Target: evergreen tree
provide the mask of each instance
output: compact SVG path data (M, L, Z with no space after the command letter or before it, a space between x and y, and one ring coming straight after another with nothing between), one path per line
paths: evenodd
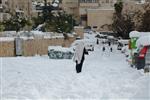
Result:
M140 28L139 31L148 32L150 32L150 3L149 3L144 7L145 11L143 15L142 15Z
M123 14L122 13L123 6L123 2L120 0L115 4L114 5L115 9L115 13L114 14L112 28L114 32L118 34L118 36L120 36L124 38L129 38L129 34L133 29L134 31L134 23L132 19L132 17L129 13Z
M4 31L10 31L15 30L17 32L22 28L24 28L26 26L27 22L28 21L24 18L18 17L19 16L14 16L8 20L4 21L3 24L5 28Z
M4 26L2 22L0 22L0 31L1 33L4 29Z

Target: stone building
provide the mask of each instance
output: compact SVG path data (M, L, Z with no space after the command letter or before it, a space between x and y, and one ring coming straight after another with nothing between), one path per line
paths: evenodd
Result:
M117 0L79 0L79 12L80 20L80 24L86 27L86 26L90 26L91 28L95 30L107 31L110 29L106 27L109 26L112 22L112 20L114 9L114 7L113 6L116 1ZM105 26L105 29L102 28L104 28Z
M19 15L27 18L30 17L31 17L32 11L32 1L30 0L7 0L8 4L8 6L10 13L12 13L14 15Z
M102 31L111 31L111 26L113 19L112 21L114 10L115 9L88 9L87 12L87 17L88 15L87 20L87 26L90 26L93 30Z
M8 5L6 4L8 4L7 1L8 0L0 0L0 21L6 20L10 18L11 17L9 13Z
M61 0L59 7L61 8L68 13L73 15L73 17L77 20L77 24L84 26L84 27L89 26L95 30L108 31L110 30L110 26L112 22L112 19L114 11L114 4L115 4L117 0ZM5 12L10 12L10 13L15 15L16 14L21 15L27 17L27 18L32 16L35 15L37 16L38 10L37 12L34 8L33 10L33 1L44 3L44 0L1 0L0 5L0 11L5 9ZM138 9L142 9L142 5L146 2L150 2L149 0L123 0L124 4L123 12L132 14L132 12ZM52 0L47 0L47 3L50 4L54 1ZM0 13L0 19L2 19L2 13ZM39 12L41 12L40 10Z

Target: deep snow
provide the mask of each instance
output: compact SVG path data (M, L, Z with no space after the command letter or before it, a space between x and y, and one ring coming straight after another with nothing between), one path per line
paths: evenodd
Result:
M75 63L71 60L57 60L49 59L48 56L23 57L1 58L1 73L2 77L1 92L2 90L1 100L75 100L73 99L82 100L150 100L149 84L150 78L149 74L144 74L142 70L138 71L135 69L130 67L126 61L125 62L125 57L121 53L116 50L111 53L107 51L103 54L100 45L95 47L95 52L90 52L85 61L83 67L82 73L78 74L75 71Z

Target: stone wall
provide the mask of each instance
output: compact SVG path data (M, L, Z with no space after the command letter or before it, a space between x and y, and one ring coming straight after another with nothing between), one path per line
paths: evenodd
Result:
M13 57L11 56L15 56L15 50L14 41L3 41L1 42L0 43L0 57L8 56Z
M71 43L76 39L73 37L68 38L70 39L64 40L64 38L58 38L42 39L31 39L23 40L23 45L22 50L23 48L23 52L22 56L33 56L37 54L40 55L47 55L48 51L48 46L63 46L68 47L72 44ZM0 41L0 57L10 57L15 56L15 41Z
M74 29L75 33L77 33L77 38L79 35L80 38L84 38L84 27L82 26L75 26Z

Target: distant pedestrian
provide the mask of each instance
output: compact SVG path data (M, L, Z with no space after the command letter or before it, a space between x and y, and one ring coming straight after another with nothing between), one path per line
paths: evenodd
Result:
M105 46L103 46L102 50L104 53L105 49Z
M73 61L76 62L76 72L79 73L82 71L82 66L85 58L85 54L89 54L88 53L85 48L84 46L84 42L83 41L79 41L79 43L77 43L75 50Z
M108 46L111 46L111 42L109 40L108 42Z
M96 43L99 44L99 41L98 38Z
M111 46L110 48L110 52L114 51L113 50Z

